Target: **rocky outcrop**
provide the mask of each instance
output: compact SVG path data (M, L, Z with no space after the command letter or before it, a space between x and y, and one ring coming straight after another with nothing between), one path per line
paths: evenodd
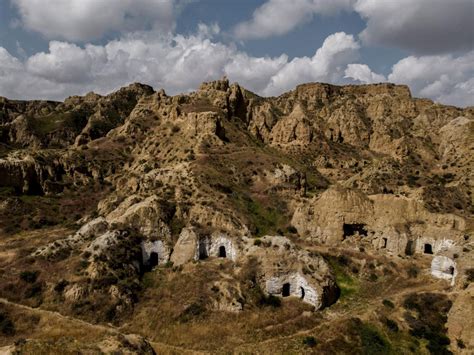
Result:
M401 254L422 253L431 254L450 249L456 241L462 239L465 226L465 219L451 214L435 214L429 212L416 200L400 196L388 195L378 195L368 196L358 191L336 187L327 190L321 196L302 203L296 210L292 219L292 223L297 229L300 235L314 241L336 245L342 242L353 242L363 240L377 249L385 249L394 253Z
M339 291L329 267L321 256L295 247L289 239L281 236L265 236L256 243L248 245L243 252L247 258L255 257L259 262L258 279L262 289L268 294L276 296L285 297L291 296L299 298L304 302L311 304L317 309L330 305L336 301L338 297Z
M451 285L454 285L455 279L458 273L455 261L447 256L437 255L432 259L431 266L431 273L433 277L449 280L451 283Z
M57 240L45 246L39 248L31 255L35 256L39 256L48 258L67 253L72 250L81 248L85 243L103 234L108 229L109 225L103 217L99 217L83 225L76 233L65 238Z

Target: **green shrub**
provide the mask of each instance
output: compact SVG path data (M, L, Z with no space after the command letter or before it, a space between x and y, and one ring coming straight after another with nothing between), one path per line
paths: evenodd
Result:
M260 239L255 239L254 241L254 245L257 246L261 246L262 242L262 240Z
M385 338L378 330L377 328L370 324L365 323L361 323L357 328L362 343L363 349L363 353L368 355L377 354L386 354L390 353L391 349L391 345Z
M407 273L410 278L417 278L419 273L419 269L415 266L414 267L413 265L408 268Z
M35 283L39 274L39 272L37 271L24 271L20 273L20 279L28 283Z
M262 296L259 301L259 305L262 306L270 306L276 308L281 306L281 299L278 297L271 295L262 295Z
M0 311L0 333L6 336L11 336L15 334L15 328L13 323L8 314Z
M36 296L39 296L42 292L43 288L42 284L38 283L34 283L31 287L26 290L25 294L25 298L32 298Z
M184 323L201 316L205 313L206 309L206 308L202 303L196 302L188 306L178 317L179 321Z
M309 347L313 347L317 345L317 342L314 336L307 336L303 338L303 344Z
M66 280L60 280L54 287L54 291L58 293L62 293L64 290L69 284L70 283Z
M457 339L457 345L460 349L464 349L466 348L465 344L462 339Z
M391 301L387 299L384 299L382 302L385 307L386 305L386 307L394 309L395 307L394 303Z
M385 318L384 321L385 324L390 331L394 332L398 332L399 328L397 323L394 321L388 318Z

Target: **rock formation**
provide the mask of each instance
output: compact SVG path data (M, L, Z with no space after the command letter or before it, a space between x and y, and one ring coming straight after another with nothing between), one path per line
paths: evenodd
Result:
M0 236L64 227L54 239L45 234L20 255L40 263L60 263L68 260L77 266L75 274L67 269L68 281L54 291L52 278L45 286L45 303L60 297L74 312L84 306L108 311L105 316L123 317L132 312L148 273L166 269L188 272L196 265L211 268L220 279L210 281L215 290L208 303L192 302L181 320L209 309L243 313L266 297L273 296L301 300L318 310L333 304L340 295L335 268L320 252L357 251L398 260L429 260L433 277L448 280L447 285L463 293L464 276L472 267L474 159L474 109L444 106L425 99L413 98L406 86L387 84L337 86L318 83L301 85L278 97L260 97L225 79L203 84L196 92L172 96L142 84L133 84L105 97L93 93L69 98L62 102L0 100ZM252 278L243 279L245 265L253 265ZM465 339L464 329L454 331Z

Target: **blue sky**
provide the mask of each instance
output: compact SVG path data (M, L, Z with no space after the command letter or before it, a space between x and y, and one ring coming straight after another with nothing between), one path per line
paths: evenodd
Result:
M134 81L144 82L173 94L195 89L201 81L216 79L223 75L262 95L278 95L303 82L320 81L338 84L389 81L409 85L415 96L428 97L439 102L461 106L474 105L474 0L292 0L72 0L0 0L0 95L12 98L63 99L67 96L92 91L104 94Z

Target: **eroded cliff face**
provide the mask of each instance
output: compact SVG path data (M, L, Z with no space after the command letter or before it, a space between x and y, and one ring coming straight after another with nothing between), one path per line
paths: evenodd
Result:
M439 105L428 100L412 98L407 86L389 84L338 86L317 83L301 85L280 97L262 98L224 79L204 84L195 92L173 96L144 85L133 84L107 96L93 94L65 99L64 103L0 99L0 233L7 235L50 226L66 226L73 231L54 242L41 244L27 255L51 261L82 257L87 268L65 287L64 298L72 305L78 302L104 302L119 316L125 316L133 308L143 273L159 266L174 265L181 268L207 258L224 258L234 265L235 274L215 282L224 294L213 298L209 308L238 312L248 307L243 278L245 265L255 265L252 286L269 295L298 297L318 309L333 303L339 293L333 271L320 254L304 248L362 250L390 257L422 255L458 256L455 273L460 274L472 267L474 110Z

